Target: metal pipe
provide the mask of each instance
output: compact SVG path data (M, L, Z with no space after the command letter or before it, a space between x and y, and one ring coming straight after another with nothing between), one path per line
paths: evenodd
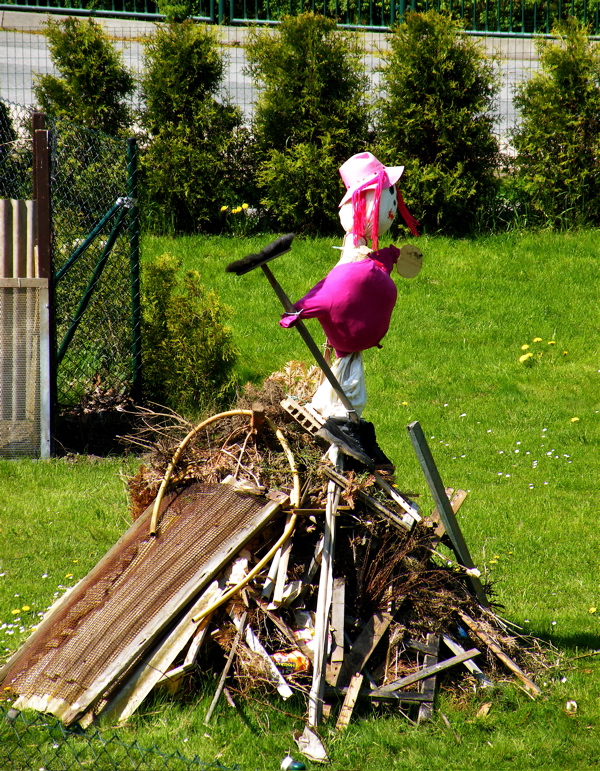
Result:
M78 307L75 315L64 337L57 354L56 360L57 364L60 364L77 329L103 271L115 241L119 233L119 229L125 218L125 210L123 209L120 213L118 218L108 238L102 254L96 266L93 274Z

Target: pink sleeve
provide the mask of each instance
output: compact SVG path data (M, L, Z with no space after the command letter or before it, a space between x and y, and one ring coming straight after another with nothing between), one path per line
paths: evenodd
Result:
M281 327L288 328L294 326L300 318L314 318L329 310L331 303L331 298L330 293L325 285L326 279L322 279L319 283L312 288L306 295L292 305L296 309L296 313L287 312L283 314L279 323Z

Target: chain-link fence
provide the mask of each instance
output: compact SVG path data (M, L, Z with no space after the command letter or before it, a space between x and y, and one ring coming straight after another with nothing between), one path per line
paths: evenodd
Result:
M35 102L32 86L37 75L58 74L52 62L39 20L45 18L38 14L14 14L4 20L4 27L0 29L0 98L27 104ZM478 34L478 38L488 54L497 55L501 88L498 101L498 114L494 131L506 142L508 134L518 122L518 114L513 101L515 86L527 80L538 67L538 57L533 36ZM245 123L251 124L258 91L247 69L246 50L248 27L218 27L225 59L224 78L219 98L229 98L243 111ZM143 40L154 33L154 26L149 23L119 19L96 19L110 37L116 49L122 53L124 65L138 78L144 71ZM365 48L364 64L371 81L369 89L372 101L381 95L381 74L379 70L383 63L382 53L389 48L389 35L382 32L357 33ZM137 92L132 96L133 106L140 106L141 95Z
M85 731L78 727L67 729L57 719L50 716L32 712L23 713L0 705L0 768L4 771L82 771L87 768L96 771L236 771L240 766L226 767L217 762L205 763L196 756L188 759L179 753L163 753L156 745L145 749L136 742L127 743L114 731L102 733L93 727Z

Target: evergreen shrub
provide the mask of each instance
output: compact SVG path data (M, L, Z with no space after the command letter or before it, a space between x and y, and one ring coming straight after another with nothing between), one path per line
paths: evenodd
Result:
M587 28L573 17L555 30L557 40L540 39L536 41L541 69L516 88L515 103L521 114L520 124L511 137L516 151L514 185L518 198L524 201L533 222L561 226L600 225L600 49L597 43L589 40Z
M259 90L253 128L259 160L257 175L262 196L261 201L279 228L322 234L340 227L336 211L344 190L337 170L348 157L365 149L368 138L368 109L366 99L367 78L362 57L363 53L357 34L338 31L335 21L313 13L304 13L294 17L286 16L276 30L251 30L247 47L248 69Z
M499 86L493 60L488 57L477 42L462 34L460 23L448 15L432 10L424 13L408 12L402 24L394 29L382 72L383 96L376 105L377 155L387 165L405 165L405 171L399 183L409 210L420 222L425 231L461 235L473 230L492 203L497 184L499 149L493 132L495 101Z
M224 65L217 30L189 21L158 25L155 35L145 42L145 73L142 79L142 93L145 105L141 118L147 137L143 158L145 223L154 231L173 233L205 231L218 231L222 224L220 207L229 201L252 198L252 164L248 132L242 125L242 111L227 101L219 102L215 96L222 82Z
M15 199L24 199L31 196L31 172L32 158L31 143L18 141L18 137L12 119L9 105L0 100L0 198Z
M70 17L59 20L49 19L45 26L45 33L53 63L60 72L60 77L48 74L38 76L33 90L39 105L43 111L54 117L67 119L71 122L115 136L127 136L131 122L131 110L127 102L135 87L133 76L122 63L122 54L115 49L103 29L91 19L84 20Z
M203 288L198 271L189 271L182 279L178 276L182 262L167 253L144 266L142 277L142 321L144 398L187 414L198 414L226 404L233 394L235 384L232 372L237 356L230 328L225 323L230 310L221 303L215 292Z

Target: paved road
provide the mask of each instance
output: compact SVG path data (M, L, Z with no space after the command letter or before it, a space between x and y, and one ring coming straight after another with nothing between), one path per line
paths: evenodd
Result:
M43 24L47 18L45 14L0 11L0 97L17 104L30 105L34 103L32 85L36 75L54 72L43 32ZM537 66L532 39L487 37L481 39L488 50L498 53L502 62L502 87L499 97L500 119L498 126L499 133L504 136L517 118L512 102L512 92L515 85L528 77L532 69ZM224 90L244 111L246 117L250 119L255 93L251 80L245 73L244 41L247 30L240 27L227 27L222 30L227 59ZM143 49L140 39L153 33L153 23L114 19L97 19L111 36L122 51L126 65L139 74L142 68ZM368 32L364 37L368 55L366 59L375 92L378 86L377 66L381 63L380 50L386 48L386 35Z

